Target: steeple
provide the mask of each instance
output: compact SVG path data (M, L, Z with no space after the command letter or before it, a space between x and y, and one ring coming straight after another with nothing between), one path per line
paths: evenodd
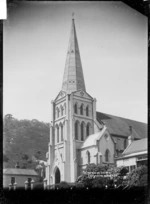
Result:
M63 79L62 90L68 93L79 90L86 90L85 87L84 79L80 55L77 38L76 33L74 18L72 18L71 34L70 35L69 44L68 48L66 61L64 73Z

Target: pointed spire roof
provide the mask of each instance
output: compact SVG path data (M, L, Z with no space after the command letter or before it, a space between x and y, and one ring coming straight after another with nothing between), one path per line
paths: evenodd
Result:
M69 41L69 45L68 48L66 61L64 73L63 79L62 90L68 93L79 90L86 90L85 87L84 79L80 55L77 38L76 32L74 19L72 19L71 33Z

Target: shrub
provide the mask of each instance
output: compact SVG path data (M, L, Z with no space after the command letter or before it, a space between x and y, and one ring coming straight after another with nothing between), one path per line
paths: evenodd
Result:
M88 175L86 174L84 174L82 175L77 178L77 182L79 183L83 183L88 179Z
M107 171L109 167L107 166L109 165L102 165L98 164L98 165L91 163L93 164L88 164L85 170L85 171L90 172L103 172Z
M92 187L95 188L101 188L106 186L107 184L108 186L108 179L104 177L98 177L92 180Z
M124 176L128 173L128 169L127 168L123 166L123 168L122 166L120 170L119 171L119 176Z
M79 188L85 188L85 187L84 183L77 183L76 181L75 186L75 188L79 189L77 188L81 189Z
M147 167L145 166L141 166L139 167L138 167L135 169L129 174L127 180L128 178L128 185L129 187L136 186L143 186L147 185Z
M77 180L77 183L80 183L82 186L87 187L91 187L92 185L92 181L93 179L88 177L88 175L86 174L82 174L84 175L79 176Z
M58 188L63 189L70 188L70 186L67 182L63 181L58 184Z
M101 188L106 186L107 184L109 187L110 183L109 185L110 182L110 179L106 177L98 176L100 177L94 177L96 178L92 177L88 177L88 175L86 174L82 174L84 175L79 176L76 183L77 183L76 186L77 187L82 187L86 188L87 187L92 188L90 187L95 188Z
M34 185L34 189L43 189L44 187L43 186L43 182L36 182Z

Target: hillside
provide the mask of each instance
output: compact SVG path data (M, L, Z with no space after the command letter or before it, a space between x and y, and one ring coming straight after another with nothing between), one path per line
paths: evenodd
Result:
M46 159L46 152L48 151L49 133L49 124L47 123L41 122L35 119L33 120L19 120L15 118L10 114L6 114L4 118L3 129L3 155L4 167L9 167L14 168L17 162L19 162L19 166L22 168L35 168L36 164L35 163L35 159L47 160Z

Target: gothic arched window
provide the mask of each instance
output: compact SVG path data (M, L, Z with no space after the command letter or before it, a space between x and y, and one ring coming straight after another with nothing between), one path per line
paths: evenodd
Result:
M90 164L90 153L91 152L87 151L87 163Z
M80 109L80 114L83 115L83 104L81 104Z
M77 113L77 102L74 106L74 113L78 114Z
M90 133L90 124L88 123L86 127L86 136L88 137Z
M59 143L59 128L60 127L56 126L57 134L57 143Z
M57 108L56 110L57 118L59 118L59 113L60 111L58 107Z
M81 141L84 141L84 122L82 122L81 125Z
M64 109L61 105L61 115L62 117L64 113Z
M108 148L105 152L105 161L108 162L109 162L109 152Z
M61 126L61 141L63 141L63 125L61 124L60 128Z
M78 140L79 138L79 122L77 120L75 123L75 139Z
M64 109L66 115L66 103L64 103Z
M87 105L86 110L86 116L89 116L89 107Z

